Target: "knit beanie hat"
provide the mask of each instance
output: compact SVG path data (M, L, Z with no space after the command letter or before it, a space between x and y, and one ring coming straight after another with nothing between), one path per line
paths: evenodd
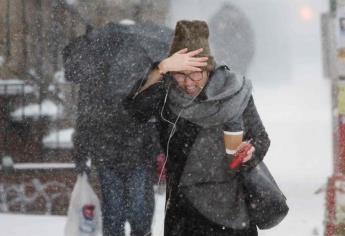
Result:
M215 62L210 50L208 39L209 37L209 31L208 26L206 22L197 20L191 21L186 20L182 20L177 22L175 29L175 33L170 49L169 56L184 48L188 48L188 51L193 51L203 47L203 51L195 57L200 57L207 56L208 58L207 65L205 69L209 72L215 70Z

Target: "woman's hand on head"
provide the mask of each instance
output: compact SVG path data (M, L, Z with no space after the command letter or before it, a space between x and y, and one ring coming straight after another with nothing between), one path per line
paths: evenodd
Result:
M207 63L208 57L197 57L203 50L202 48L192 51L188 52L187 47L175 53L169 57L161 61L158 66L158 70L156 69L151 71L146 82L138 91L138 93L141 92L162 79L162 75L168 72L187 71L191 71L193 72L198 71L202 71L201 67L206 67Z
M203 50L202 48L192 51L188 52L188 48L184 48L165 59L159 64L159 68L161 72L166 73L166 72L185 71L202 71L201 67L206 67L207 63L208 57L197 57L197 55L201 53Z

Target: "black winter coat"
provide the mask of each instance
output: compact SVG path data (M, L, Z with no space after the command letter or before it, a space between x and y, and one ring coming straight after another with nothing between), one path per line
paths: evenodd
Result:
M125 107L141 122L146 122L151 116L155 115L159 121L159 128L161 145L168 154L168 159L166 164L167 180L167 209L165 223L165 235L249 235L257 235L255 226L251 226L247 231L235 231L230 229L224 230L222 226L210 222L198 213L197 209L193 209L190 203L184 196L179 186L181 175L191 148L196 138L202 127L190 122L186 119L180 118L177 123L176 131L171 139L167 151L167 145L170 135L173 126L164 120L166 119L175 123L176 117L169 109L166 105L162 111L166 90L163 82L158 83L153 85L135 96L134 93L138 88L139 82L125 102ZM261 161L262 161L270 145L270 141L255 106L252 96L243 114L244 132L244 140L252 139L255 150L253 157L247 164L249 168L253 167ZM223 233L217 234L207 233L208 230L214 231L218 230ZM191 218L194 218L193 222L191 227ZM194 231L190 228L197 227Z
M84 162L88 157L92 158L92 163L98 165L132 168L145 165L152 166L152 159L147 159L142 155L145 150L145 140L151 131L150 127L135 120L123 107L122 101L126 98L131 89L139 78L145 73L152 60L147 53L137 42L133 35L124 33L126 26L121 26L110 24L105 27L91 32L77 39L64 49L65 72L66 78L80 85L77 117L74 138L75 156L76 162Z

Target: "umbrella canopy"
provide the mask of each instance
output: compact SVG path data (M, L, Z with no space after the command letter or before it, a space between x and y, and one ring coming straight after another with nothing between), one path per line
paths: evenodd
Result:
M162 26L151 24L146 23L138 24L131 25L129 28L130 33L135 35L138 37L140 45L147 51L149 56L154 61L160 60L167 56L173 36L173 31L169 28Z
M89 53L89 41L86 34L75 39L69 44L64 48L62 53L65 71L65 76L67 80L72 82L79 83L84 80L94 71L93 62L93 57Z
M137 23L129 25L114 23L112 22L101 28L92 30L84 35L74 39L63 49L63 54L66 78L71 81L79 83L86 78L92 78L94 73L97 71L97 64L107 58L115 57L119 50L127 50L123 47L131 46L132 47L140 48L140 53L144 53L148 60L152 62L161 60L168 55L169 47L174 32L169 27L146 23ZM131 55L121 58L122 62L128 60ZM125 42L127 41L131 41L131 45Z
M86 34L75 39L68 45L64 49L63 53L65 72L65 76L67 80L80 84L78 108L78 115L80 118L84 117L87 123L91 123L95 121L114 124L114 120L118 120L117 124L122 124L122 120L128 119L122 106L122 101L130 92L135 83L144 77L152 62L161 60L168 54L169 46L172 35L172 30L162 26L143 24L126 25L120 24L110 23L101 28L91 30Z
M136 44L146 51L147 56L149 57L151 61L157 61L162 59L167 56L173 35L173 31L169 28L164 26L154 24L144 23L137 23L129 25L120 24L114 23L109 23L104 27L98 30L94 31L92 37L96 39L96 41L105 41L112 42L117 39L122 38L122 40L132 40L132 42Z

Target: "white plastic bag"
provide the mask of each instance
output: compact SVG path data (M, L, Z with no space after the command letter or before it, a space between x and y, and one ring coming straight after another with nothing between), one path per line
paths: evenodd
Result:
M82 175L78 175L76 183L72 192L68 213L67 221L65 227L65 236L94 236L99 235L102 231L102 219L100 202L97 196L88 182L87 176L85 173Z

